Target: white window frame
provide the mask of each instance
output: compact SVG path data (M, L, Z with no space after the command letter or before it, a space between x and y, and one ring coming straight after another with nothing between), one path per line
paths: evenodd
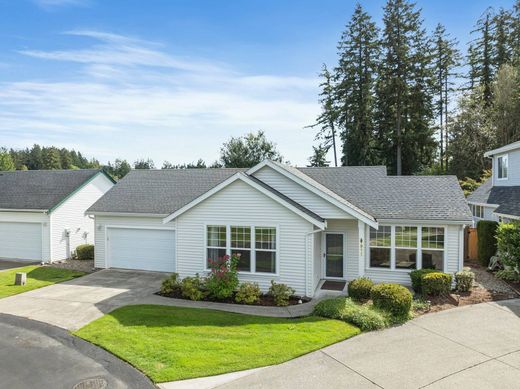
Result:
M368 250L367 259L368 257L367 269L378 270L382 270L386 271L393 270L393 265L395 265L395 259L394 255L395 255L393 248L395 244L394 226L384 225L379 226L382 227L391 227L391 234L390 236L391 242L390 246L371 246L370 227L369 225L368 229L368 233L366 235L368 238L368 242L367 246ZM371 267L370 262L371 248L390 249L390 267Z
M475 204L472 204L471 207L473 217L480 219L483 219L484 217L484 206Z
M381 226L391 226L391 245L390 249L391 253L390 258L391 263L390 268L374 267L370 267L370 241L368 240L366 255L365 270L370 271L395 272L408 273L414 270L422 269L422 227L431 227L442 228L444 231L444 240L443 259L443 267L442 272L447 272L447 247L448 227L445 225L437 225L423 224L419 225L410 223L411 224L400 224L402 223L393 225L383 224ZM396 252L396 248L395 229L396 226L403 227L417 227L417 262L416 269L406 269L396 268ZM366 236L370 237L370 226L367 226L368 231ZM425 249L430 250L430 248L426 248Z
M508 171L509 173L508 165L509 157L508 159L508 154L502 154L496 158L497 165L496 170L497 168L496 175L496 179L500 181L503 180L507 180L508 178ZM505 161L505 176L499 177L502 172L501 168L500 170L500 165L499 161L501 160L502 167L504 167L504 159Z
M412 225L396 225L398 226L393 226L392 231L393 239L392 237L392 242L395 246L392 248L394 257L393 266L394 270L415 270L419 268L419 258L420 254L419 249L422 246L418 243L421 242L422 244L422 235L420 240L419 238L422 233L422 227L421 230L418 226ZM405 228L407 227L416 229L417 239L416 243L416 247L412 247L398 246L396 242L395 235L394 235L397 227L401 228ZM416 254L416 268L412 269L398 268L397 265L397 249L410 250L415 250ZM391 267L392 269L392 264Z
M279 276L280 268L279 258L280 248L280 229L279 225L269 225L242 223L221 223L217 222L213 223L206 223L204 226L204 243L203 266L204 272L209 272L212 270L208 267L207 258L207 249L213 246L207 246L207 233L208 227L215 226L226 226L226 255L230 256L232 248L231 245L231 227L247 227L251 228L251 271L238 271L238 274L253 275L275 277ZM275 242L276 246L275 252L275 261L276 273L256 272L256 242L255 229L258 228L274 228L276 232ZM265 249L261 249L258 251L272 251ZM246 250L248 249L234 248L237 250Z

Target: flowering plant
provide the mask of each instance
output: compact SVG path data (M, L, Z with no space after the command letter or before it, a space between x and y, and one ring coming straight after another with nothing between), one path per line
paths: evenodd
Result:
M210 269L210 273L207 278L206 287L209 293L210 297L221 300L231 297L234 291L237 287L239 283L238 278L237 266L240 259L240 254L232 254L231 256L227 255L217 258L216 260L208 259L208 265Z

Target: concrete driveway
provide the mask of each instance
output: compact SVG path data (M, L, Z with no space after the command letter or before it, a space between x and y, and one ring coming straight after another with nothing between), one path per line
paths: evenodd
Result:
M123 305L135 304L145 300L158 291L162 280L168 275L164 273L154 272L106 269L72 280L6 298L0 300L0 313L4 313L23 317L54 325L69 330L77 330L90 322Z
M0 387L14 389L36 389L43 388L70 389L74 387L85 388L110 388L119 389L128 388L151 389L155 388L148 378L134 368L107 352L87 342L72 336L65 330L42 323L14 316L0 314L0 374L1 380Z
M268 367L222 385L213 385L209 382L199 387L240 388L389 388L520 388L520 300L510 300L502 302L481 304L448 310L443 312L425 315L402 326L378 332L367 333L277 366ZM189 382L184 385L172 385L171 388L188 388Z

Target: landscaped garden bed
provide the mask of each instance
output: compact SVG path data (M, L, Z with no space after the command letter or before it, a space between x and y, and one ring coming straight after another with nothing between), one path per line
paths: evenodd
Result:
M361 332L358 328L342 321L310 316L294 319L263 317L204 309L172 307L156 305L136 305L119 308L75 332L75 335L102 347L128 362L146 374L155 382L163 382L214 375L281 363L351 337Z

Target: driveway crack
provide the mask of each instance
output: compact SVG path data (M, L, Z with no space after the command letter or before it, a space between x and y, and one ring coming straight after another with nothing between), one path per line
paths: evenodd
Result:
M385 388L368 377L357 371L338 359L329 354L322 350L319 350L319 352L332 359L356 374L367 380L376 386L383 389Z

